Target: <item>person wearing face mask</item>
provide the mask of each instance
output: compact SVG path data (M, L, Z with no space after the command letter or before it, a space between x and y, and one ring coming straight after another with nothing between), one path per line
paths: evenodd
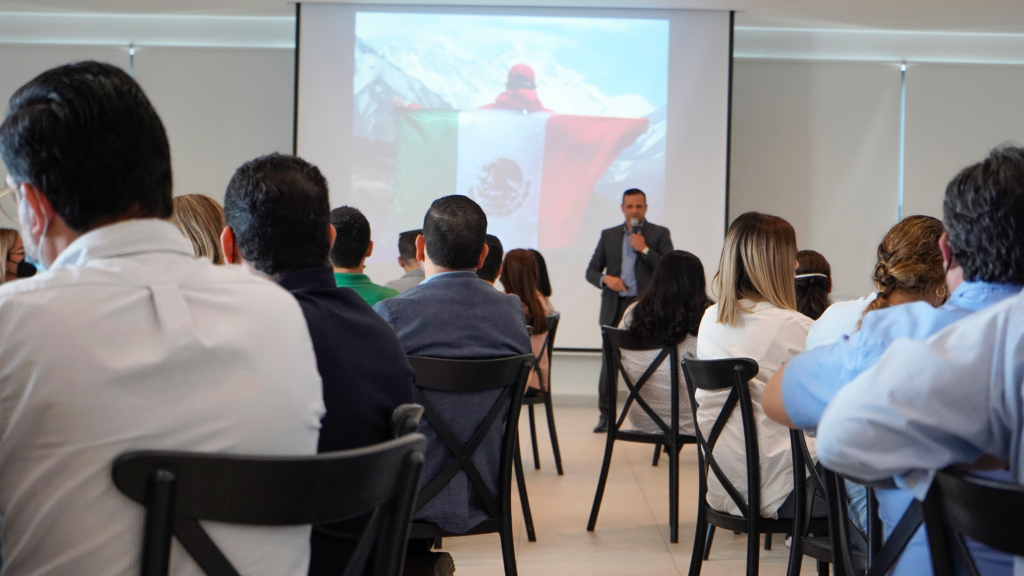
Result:
M0 228L0 257L5 263L4 273L0 278L0 284L23 278L32 277L36 272L35 266L25 261L25 251L20 235L15 229Z

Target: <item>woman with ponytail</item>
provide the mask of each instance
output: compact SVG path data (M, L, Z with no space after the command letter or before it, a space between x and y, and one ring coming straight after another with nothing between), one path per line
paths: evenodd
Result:
M797 310L816 321L831 304L829 296L832 290L831 268L824 256L814 250L802 250L797 253L798 267L796 271L795 286L797 305Z

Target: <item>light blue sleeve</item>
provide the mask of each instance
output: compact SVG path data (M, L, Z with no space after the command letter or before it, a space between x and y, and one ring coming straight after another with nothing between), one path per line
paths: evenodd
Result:
M839 390L853 379L860 371L863 364L857 361L867 344L861 331L851 336L845 336L836 342L809 350L796 356L788 362L783 373L782 394L787 414L794 425L801 429L813 431L817 426L827 405Z
M374 311L376 312L394 329L390 308L388 306L386 300L382 300L373 306Z
M818 430L818 457L825 466L852 478L873 481L894 477L900 487L923 499L935 471L953 464L971 463L985 452L1006 458L1020 437L1020 418L1014 407L1020 404L1019 365L1020 329L1015 330L1014 342L1007 342L1007 327L1024 319L1013 314L1017 297L952 325L923 343L901 338L891 345L878 362L840 390L824 412ZM1009 383L1006 378L1008 368L1013 371Z

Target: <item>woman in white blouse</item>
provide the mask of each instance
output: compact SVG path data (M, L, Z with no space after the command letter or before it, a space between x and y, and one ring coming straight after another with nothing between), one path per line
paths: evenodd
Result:
M515 249L507 253L501 269L500 280L506 294L519 295L527 325L531 327L531 345L533 354L538 360L538 366L543 378L538 378L537 372L531 371L528 382L527 395L537 394L534 390L546 391L549 362L544 345L547 335L546 317L556 313L549 300L539 291L539 268L536 258L529 249Z
M735 219L728 231L718 273L713 280L713 291L720 301L706 310L701 323L697 345L697 357L703 359L746 357L756 360L761 370L749 383L758 436L761 482L761 516L769 518L792 517L792 500L787 501L794 487L793 482L789 429L768 419L762 409L761 400L764 385L779 367L804 349L808 331L813 321L796 310L794 283L797 248L795 231L785 219L749 211ZM743 426L738 408L730 417L713 452L725 475L743 496L747 490ZM712 392L697 390L695 396L698 403L697 424L705 435L709 434L729 394L727 390ZM712 509L737 515L740 511L713 474L709 477L707 500ZM808 447L814 456L814 440L808 437Z
M707 295L704 267L698 257L688 252L677 250L664 256L656 267L649 285L637 302L628 307L618 328L627 328L631 336L644 341L654 341L665 344L676 344L680 357L687 352L696 353L699 326L705 310L712 304ZM640 396L665 423L670 425L671 411L671 364L667 358L651 376L640 391ZM621 350L623 369L634 383L638 381L658 355L659 350L645 351ZM684 382L680 377L678 421L680 434L694 435L693 414ZM632 429L648 433L664 433L639 404L634 402L627 413Z

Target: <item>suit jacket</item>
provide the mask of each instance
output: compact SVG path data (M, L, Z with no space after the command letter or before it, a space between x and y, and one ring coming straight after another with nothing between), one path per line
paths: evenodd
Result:
M379 302L374 309L393 327L407 355L457 359L478 359L499 358L531 353L531 342L518 296L503 294L471 272L452 272L432 276L419 285L393 298ZM453 533L464 533L489 516L464 471L460 471L447 485L413 515L415 520L432 522ZM439 412L452 432L462 444L468 444L501 392L458 393L424 390L423 395ZM497 494L502 434L507 414L507 407L499 420L501 425L495 424L472 457L490 490ZM428 439L424 470L419 485L420 490L454 461L454 455L424 419L419 429Z
M311 338L322 383L324 403L327 411L321 422L318 452L328 452L363 447L392 439L391 413L399 404L412 402L414 374L393 331L356 292L347 288L337 288L332 268L325 266L294 271L279 278L277 282L292 293L302 309ZM339 566L345 566L354 550L353 543L327 538L314 531L311 541L310 575L336 574ZM362 531L365 521L355 520L332 526L339 531Z
M617 305L618 293L601 285L601 280L604 275L622 277L622 245L625 232L624 223L602 231L601 236L586 272L587 281L602 289L602 301L599 319L600 325L614 325ZM638 295L642 293L649 284L654 270L664 255L674 250L669 230L645 220L643 227L643 235L649 250L646 256L637 252L634 270L637 281Z

